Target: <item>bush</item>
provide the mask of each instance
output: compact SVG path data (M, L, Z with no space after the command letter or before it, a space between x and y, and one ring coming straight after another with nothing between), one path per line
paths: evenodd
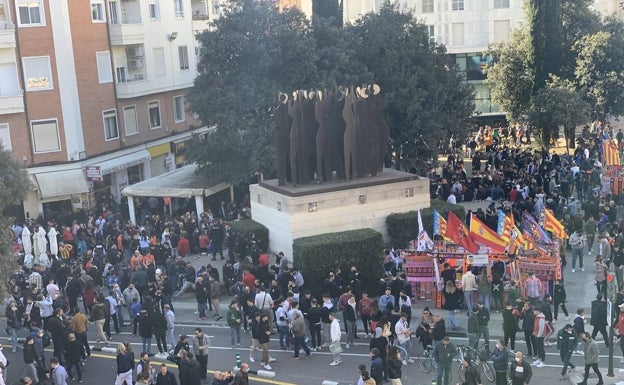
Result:
M343 279L347 280L351 266L356 266L362 278L363 289L372 293L375 285L383 272L383 239L380 233L370 228L350 231L323 234L315 236L299 238L293 241L293 265L300 269L304 276L306 288L311 290L316 299L322 302L323 287L322 283L327 276L328 272L341 267Z
M242 219L244 220L228 222L231 228L230 232L230 236L236 236L238 240L244 241L248 241L251 237L253 233L260 242L260 249L264 251L268 250L269 240L269 232L267 228L263 225L251 219Z
M411 211L404 213L390 214L386 219L386 225L392 247L402 248L406 248L412 240L416 239L418 235L418 220L417 211ZM455 205L439 200L432 200L430 208L421 209L421 215L424 229L428 232L429 236L433 239L433 210L436 209L446 220L449 209L458 216L463 221L466 214L465 208L461 205Z

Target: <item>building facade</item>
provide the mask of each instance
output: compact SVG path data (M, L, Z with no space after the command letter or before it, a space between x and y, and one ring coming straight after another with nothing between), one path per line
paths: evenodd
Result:
M5 147L12 150L16 158L24 162L34 187L24 200L23 212L26 217L36 217L45 211L58 212L63 210L94 207L96 202L114 204L121 201L121 189L128 185L174 169L185 162L184 153L185 142L193 132L205 131L187 110L186 95L196 74L195 43L192 21L191 0L160 1L156 0L92 0L80 1L58 0L0 0L0 139Z

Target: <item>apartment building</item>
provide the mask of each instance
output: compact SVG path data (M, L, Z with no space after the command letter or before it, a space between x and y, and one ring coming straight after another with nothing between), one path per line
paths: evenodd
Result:
M162 0L0 0L0 139L26 167L35 188L24 198L23 209L25 217L35 217L48 210L53 212L92 207L98 199L120 202L122 189L128 185L174 169L185 163L184 148L192 133L205 131L188 111L185 96L196 74L191 0Z

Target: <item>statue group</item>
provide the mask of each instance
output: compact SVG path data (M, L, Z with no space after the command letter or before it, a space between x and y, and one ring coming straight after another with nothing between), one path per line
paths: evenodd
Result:
M341 87L331 90L296 91L291 94L279 93L279 103L275 111L275 139L277 155L278 184L281 186L290 183L294 186L313 182L317 183L331 181L335 173L338 180L347 180L375 175L383 170L384 159L389 136L389 128L381 114L386 105L380 94L380 87L375 84L349 88Z

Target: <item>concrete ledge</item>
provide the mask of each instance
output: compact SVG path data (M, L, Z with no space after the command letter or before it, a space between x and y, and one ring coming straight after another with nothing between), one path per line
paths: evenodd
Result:
M322 385L350 385L350 383L336 381L328 380L323 380L321 384Z

